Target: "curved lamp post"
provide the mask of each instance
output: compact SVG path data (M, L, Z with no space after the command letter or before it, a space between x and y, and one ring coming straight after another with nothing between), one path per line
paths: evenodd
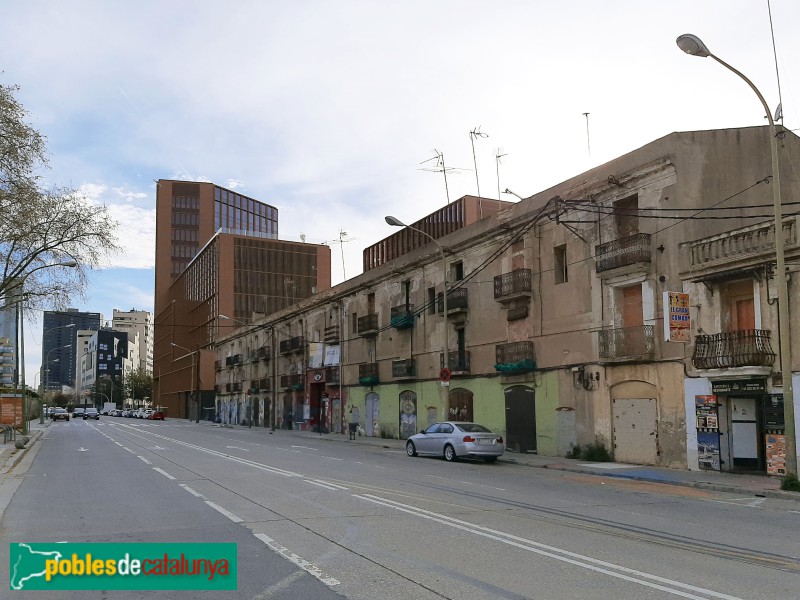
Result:
M444 366L450 369L449 356L448 322L447 273L447 265L444 248L435 238L426 232L413 226L407 225L395 217L391 216L385 216L386 223L393 226L405 227L422 234L431 240L438 249L440 253L443 271L443 300L444 322Z
M40 418L39 423L44 424L43 404L43 400L42 396L47 393L47 385L45 385L43 392L39 398ZM77 326L73 323L71 324L58 326L51 328L44 332L42 339L43 344L48 333L57 329L64 328L73 328ZM47 372L46 379L49 384L49 354L55 349L51 349L47 354L47 359L44 366ZM71 347L71 343L70 345L64 346L58 349L62 349L67 347Z
M676 39L677 46L687 54L700 57L710 57L745 81L757 96L765 111L769 125L773 180L774 229L776 264L776 281L778 296L779 326L779 345L781 357L784 409L787 474L797 474L797 456L793 392L788 295L784 258L784 239L782 225L782 209L778 150L775 124L769 107L760 91L745 75L713 54L700 38L692 34L683 34Z

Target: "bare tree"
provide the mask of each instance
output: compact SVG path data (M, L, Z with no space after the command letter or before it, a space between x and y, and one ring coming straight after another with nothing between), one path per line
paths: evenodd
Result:
M24 293L28 305L47 305L63 309L73 296L85 297L88 270L99 267L108 256L119 250L117 242L117 222L110 217L107 206L95 204L75 190L62 187L42 189L37 171L48 166L45 139L41 134L24 121L28 114L15 97L18 87L0 85L0 298Z

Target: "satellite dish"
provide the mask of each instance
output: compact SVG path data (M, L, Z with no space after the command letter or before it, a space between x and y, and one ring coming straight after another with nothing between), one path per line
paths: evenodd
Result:
M779 103L775 111L773 120L776 121L781 121L783 120L782 107L782 103Z

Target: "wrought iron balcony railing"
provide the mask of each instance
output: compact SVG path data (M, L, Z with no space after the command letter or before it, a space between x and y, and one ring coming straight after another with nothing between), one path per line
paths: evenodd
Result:
M256 360L263 360L267 361L270 360L270 351L267 347L263 346L256 349Z
M730 332L696 336L692 363L696 369L710 369L744 367L750 366L763 367L769 367L775 362L776 354L771 347L771 332L767 330L742 330Z
M392 363L392 377L395 379L411 379L416 378L416 364L415 359L394 360Z
M461 287L456 289L448 291L447 299L448 303L448 314L463 312L468 309L468 289L465 287ZM444 304L441 292L437 297L437 311L442 314L444 310Z
M638 263L651 263L651 252L650 248L651 236L645 233L640 233L595 246L596 272L601 272L620 267Z
M332 366L325 369L326 373L326 384L340 384L340 367L336 366Z
M363 363L359 365L359 385L373 385L379 383L378 363Z
M378 322L378 314L376 313L357 318L358 335L363 336L377 335L379 329Z
M280 375L279 383L281 388L285 390L292 390L299 391L304 388L303 376L300 374L288 374L284 375Z
M536 367L534 349L534 345L532 341L522 341L496 345L496 361L494 366L496 371L506 374L519 374L533 371Z
M414 305L407 304L391 307L390 321L390 325L396 329L409 329L415 327L415 322Z
M532 281L531 270L522 268L500 275L494 277L494 298L497 300L510 300L522 297L530 297L532 293Z
M460 353L457 351L451 351L449 354L448 367L452 373L456 374L461 373L470 373L470 351L464 351ZM445 364L444 353L440 353L440 366L444 368Z
M599 356L604 359L643 358L652 358L655 352L654 325L644 325L635 327L604 329L598 332L599 336Z
M340 339L340 328L338 324L335 324L324 328L323 341L328 344L338 344Z
M291 339L279 340L279 353L282 355L288 354L292 352Z

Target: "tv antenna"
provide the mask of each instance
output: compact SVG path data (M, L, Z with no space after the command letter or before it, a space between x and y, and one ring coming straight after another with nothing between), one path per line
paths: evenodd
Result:
M423 168L418 170L421 170L431 172L439 172L443 173L445 185L447 201L448 205L450 203L449 190L447 180L447 171L453 171L457 173L466 169L456 168L450 168L446 167L443 153L437 149L434 148L435 156L418 164L425 164L435 160L437 164L431 168Z
M339 244L340 246L343 270L343 279L346 280L345 263L343 247L344 243L358 239L357 238L348 237L348 233L345 231L340 229L338 239L330 240L321 243L324 244Z
M507 156L507 153L502 153L503 148L497 148L495 157L496 161L497 188L498 194L498 201L502 200L501 199L500 184L499 175L499 166L501 162L502 157Z
M587 145L587 149L589 158L591 158L590 142L589 133L589 112L585 112L581 114L583 114L585 118L586 122Z
M474 141L477 138L489 138L488 134L484 133L480 131L480 126L478 126L469 132L472 149L474 166L476 178L477 194L479 205L479 218L483 218L482 211L482 207L478 173Z

